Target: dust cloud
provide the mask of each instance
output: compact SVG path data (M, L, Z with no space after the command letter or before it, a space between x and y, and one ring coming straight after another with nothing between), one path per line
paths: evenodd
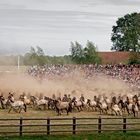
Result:
M125 94L129 92L130 92L129 86L122 81L105 76L106 75L98 74L96 75L91 78L87 79L83 74L79 72L74 72L76 73L65 75L67 76L61 77L53 77L53 78L40 81L26 74L16 74L6 73L0 74L0 93L3 93L6 97L10 91L11 92L15 94L13 95L18 98L21 93L25 92L27 96L28 95L33 95L38 96L41 94L45 96L52 97L52 94L54 94L58 97L63 97L64 94L71 94L71 97L75 96L79 98L82 93L85 97L90 99L94 97L94 95L107 95L109 96L117 94Z

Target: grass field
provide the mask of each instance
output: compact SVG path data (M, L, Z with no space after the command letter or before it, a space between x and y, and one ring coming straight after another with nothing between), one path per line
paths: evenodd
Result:
M99 112L95 112L89 111L77 112L77 111L70 113L67 117L66 113L63 113L62 116L57 116L56 112L51 110L47 110L43 111L39 110L28 109L27 113L23 112L21 114L13 112L9 113L8 114L8 110L0 110L0 119L6 118L9 119L16 119L21 117L26 118L50 118L61 118L63 119L61 120L51 120L50 124L72 124L72 120L66 120L62 118L71 118L73 117L80 118L98 118L96 119L88 119L82 120L80 119L76 120L76 124L85 124L83 125L78 125L75 130L82 131L82 134L89 134L95 132L93 133L97 134L97 131L91 131L83 132L84 129L89 130L97 130L98 128L98 123ZM102 125L102 130L108 129L111 130L121 129L119 130L122 130L117 132L122 132L123 126L123 125L119 123L123 123L123 119L119 119L121 118L119 116L118 119L102 119L102 123L106 123L111 125ZM51 132L51 135L66 134L72 135L72 126L51 126L51 131L61 131L66 130L69 132ZM23 134L24 136L26 135L30 135L32 134L28 133L29 131L34 131L32 132L39 131L43 131L43 133L38 132L40 133L38 134L34 133L34 135L45 134L46 134L47 128L46 126L37 126L33 127L27 126L23 126L23 130L24 132L26 131L27 133ZM127 129L139 129L140 131L140 122L139 124L140 119L129 119L133 116L130 116L128 120L127 118L127 123L135 123L135 125L127 125ZM47 124L47 120L23 120L23 125L33 124L33 125L37 124L38 125L42 125ZM19 127L0 127L0 131L2 132L6 131L12 131L16 132L17 131L19 132ZM16 125L14 124L19 125L19 120L14 120L16 121L7 120L9 121L0 121L0 124L3 125ZM106 115L101 115L102 118L117 118L116 116ZM5 136L10 134L2 133L1 134L0 136ZM97 124L97 125L86 125L88 124ZM10 135L15 135L19 135L19 133L16 134L11 134ZM106 133L108 131L103 131L103 133ZM81 134L81 132L77 132L77 134ZM113 125L114 123L118 125Z
M0 137L0 140L139 140L140 138L140 133L125 133L127 134L119 133L105 133L103 134L95 134L79 135L65 135L61 136L63 135L47 136L29 136L17 137L19 136L15 137L16 136L12 137L14 136L10 137Z

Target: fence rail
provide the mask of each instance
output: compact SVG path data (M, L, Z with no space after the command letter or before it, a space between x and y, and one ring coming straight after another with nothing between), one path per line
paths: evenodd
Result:
M140 133L140 118L117 118L119 117L113 118L115 117L109 118L100 118L102 117L94 118L75 118L77 117L69 118L22 118L22 117L18 119L0 119L0 135L8 135L13 134L13 135L17 134L20 136L22 136L24 134L45 134L49 135L53 133L53 134L60 133L62 134L67 133L76 134L82 132L90 133L92 132L96 132L101 133L107 131L121 131L124 133L126 133L128 131L139 131Z

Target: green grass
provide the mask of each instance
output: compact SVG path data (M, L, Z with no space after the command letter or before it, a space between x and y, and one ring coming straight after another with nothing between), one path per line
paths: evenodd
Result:
M8 114L8 110L4 110L0 109L0 118L2 119L4 118L11 119L23 117L24 118L68 118L77 117L86 118L91 117L91 118L95 117L97 118L99 117L99 113L97 112L85 111L76 113L78 111L70 113L68 116L64 112L62 116L57 116L56 112L51 110L39 111L41 110L36 110L29 108L27 112L23 112L20 114L12 111L9 113ZM108 129L112 130L112 129L116 130L117 129L121 129L122 131L123 126L122 124L120 125L112 125L112 123L121 124L123 119L102 119L102 123L107 123L111 125L102 125L102 130ZM39 126L35 127L23 126L23 132L26 131L45 131L45 132L41 134L46 134L47 127L45 126ZM64 134L69 134L69 135L73 132L70 132L72 130L72 126L51 126L51 131L60 130L58 131L64 130L68 130L69 132ZM139 129L140 127L139 123L140 119L127 119L128 124L129 123L131 123L135 122L135 125L127 125L127 129ZM76 127L76 130L81 130L85 129L92 130L98 129L98 125L80 125ZM27 120L22 122L24 123L22 124L41 124L39 125L47 124L47 121L45 120ZM76 120L77 125L78 124L94 124L94 123L98 124L98 120L97 119L89 120L91 119L80 120ZM72 120L51 120L51 124L72 124ZM3 125L12 125L16 124L19 125L19 120L13 121L14 120L9 121L11 120L7 121L0 121L0 124ZM19 131L19 127L11 127L9 130L9 127L0 127L0 131L2 132L7 131ZM111 116L111 118L115 117L116 118L116 116L103 115L100 117L110 118ZM19 133L15 134L5 134L1 133L0 136L13 135L19 135ZM77 132L77 134L87 134L87 132ZM51 135L57 134L61 134L59 133L52 132ZM28 133L29 134L25 133L28 135L32 135ZM92 133L93 131L92 132L88 132L88 133ZM39 132L38 134L35 135L39 135ZM106 133L106 131L103 132Z
M6 137L0 137L0 140L139 140L140 138L140 133L125 133L127 134L119 133L103 133L101 134L94 134L78 135L58 135L46 136L48 135L44 136L24 136L20 137L18 136L14 137L16 136Z

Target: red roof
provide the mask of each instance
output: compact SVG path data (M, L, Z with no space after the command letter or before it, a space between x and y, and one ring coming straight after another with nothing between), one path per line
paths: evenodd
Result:
M123 64L127 62L129 57L129 52L98 52L100 57L102 58L102 63L104 64L108 64L106 63L111 64L117 64L122 63Z

